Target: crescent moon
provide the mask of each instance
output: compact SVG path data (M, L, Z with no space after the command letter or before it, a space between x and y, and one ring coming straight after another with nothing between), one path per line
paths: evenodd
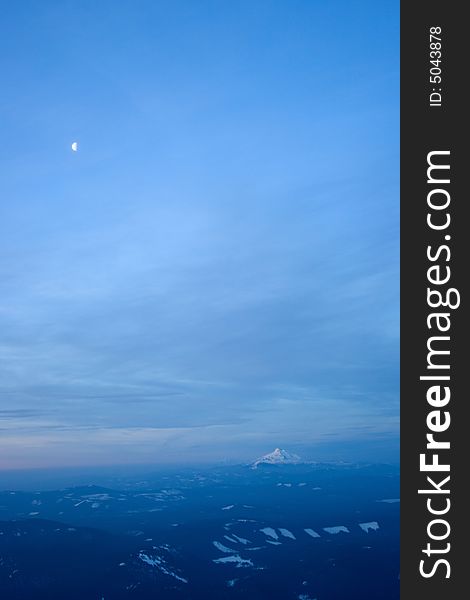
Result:
M71 145L71 147L72 151L76 152L78 149L78 144L77 142L73 142Z

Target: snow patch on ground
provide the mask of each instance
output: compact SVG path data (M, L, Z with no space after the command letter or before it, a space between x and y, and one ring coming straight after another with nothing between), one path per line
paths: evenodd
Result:
M374 521L373 522L359 523L359 527L368 534L369 530L373 530L374 531L379 529L379 525L378 522Z
M220 551L224 553L228 553L229 554L233 553L233 550L225 546L219 542L217 541L212 541L213 545Z
M309 535L314 538L319 538L320 536L319 534L312 529L308 528L304 529L304 531Z
M188 580L180 576L169 569L164 559L156 555L151 556L144 553L140 552L138 556L143 562L151 566L158 568L161 572L178 580L184 583L188 583Z
M232 534L235 539L239 542L245 545L252 543L248 539L240 537L234 534Z
M252 519L237 519L237 522L248 523L256 523L256 520Z
M227 535L224 535L224 538L229 541L229 542L234 543L236 544L237 542L238 541L233 538Z
M244 559L237 555L233 555L218 559L214 559L213 562L217 564L227 564L231 563L235 564L237 568L244 567L253 567L253 562L249 559Z
M347 527L343 526L336 526L332 527L326 527L322 529L325 531L331 534L337 534L341 532L346 533L350 533L349 529Z
M99 493L97 494L89 494L81 496L82 498L86 498L88 499L105 501L106 500L112 500L112 498L109 494L105 493L101 494Z
M287 529L283 528L279 528L279 530L282 536L295 540L296 539L293 533Z
M274 528L266 527L259 530L267 536L277 540L280 538Z

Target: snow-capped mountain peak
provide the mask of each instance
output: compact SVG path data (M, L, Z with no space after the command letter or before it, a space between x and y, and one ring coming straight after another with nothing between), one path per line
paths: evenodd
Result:
M301 458L297 455L280 448L276 448L273 452L267 454L259 458L253 463L252 462L252 467L255 468L262 464L272 465L291 464L297 464L301 462Z

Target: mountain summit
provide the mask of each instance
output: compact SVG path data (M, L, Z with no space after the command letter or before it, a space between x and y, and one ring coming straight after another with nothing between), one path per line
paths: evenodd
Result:
M298 464L302 462L299 456L280 448L276 448L273 452L267 454L257 459L256 461L252 463L252 468L256 468L260 465L264 464L269 465Z

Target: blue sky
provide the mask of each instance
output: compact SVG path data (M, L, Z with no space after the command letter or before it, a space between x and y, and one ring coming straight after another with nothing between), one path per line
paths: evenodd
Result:
M2 114L0 236L0 468L146 462L238 461L283 446L313 458L318 447L347 444L348 453L368 441L383 448L395 448L398 434L398 213L399 30L397 2L243 1L57 1L4 3L0 55L2 78ZM69 147L75 139L80 147L74 154Z

